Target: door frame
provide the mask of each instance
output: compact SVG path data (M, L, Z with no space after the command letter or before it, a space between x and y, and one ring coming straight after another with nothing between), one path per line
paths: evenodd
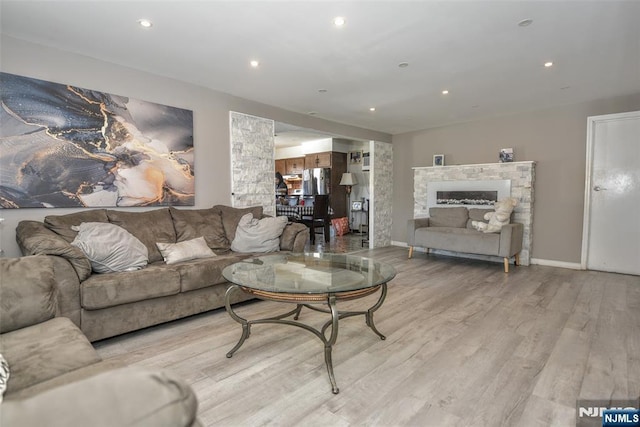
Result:
M591 211L591 189L593 184L592 180L593 158L594 145L595 141L596 127L599 124L610 121L617 121L629 118L640 118L640 111L602 115L587 117L586 163L585 174L585 191L583 221L582 246L581 257L581 270L587 270L588 248L589 248Z

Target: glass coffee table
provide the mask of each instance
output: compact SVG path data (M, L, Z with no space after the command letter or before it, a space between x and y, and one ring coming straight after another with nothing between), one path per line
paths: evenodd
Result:
M232 283L225 295L226 310L233 319L242 325L242 334L239 341L226 355L230 359L250 335L252 325L266 323L284 324L299 327L316 335L324 344L325 362L334 395L339 392L335 379L332 362L332 348L337 339L339 319L361 315L365 317L366 324L384 341L385 336L378 331L374 323L373 315L382 305L387 295L387 283L396 276L395 269L390 265L354 255L321 253L268 255L250 258L226 267L223 271L224 278ZM249 320L240 317L231 306L231 295L236 292L244 292L264 300L296 304L296 308L280 315L263 319ZM361 311L339 311L336 305L338 301L352 300L374 294L379 291L380 295L376 303L368 309ZM298 320L303 307L330 314L330 319L318 330ZM327 338L327 332L330 327L331 331Z

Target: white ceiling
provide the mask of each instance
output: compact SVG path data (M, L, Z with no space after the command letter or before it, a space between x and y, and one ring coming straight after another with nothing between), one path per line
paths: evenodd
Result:
M317 117L393 134L522 111L640 92L640 1L352 1L348 2L216 1L1 1L1 30L8 35L192 83L300 113L315 112ZM142 30L135 21L143 17L153 20L153 28ZM346 26L337 29L331 22L338 14L346 18ZM524 18L534 22L525 28L517 25ZM259 59L260 67L252 70L249 60ZM543 68L545 61L554 61L554 67ZM409 62L408 68L398 68L399 62ZM442 89L449 89L449 95L441 95Z

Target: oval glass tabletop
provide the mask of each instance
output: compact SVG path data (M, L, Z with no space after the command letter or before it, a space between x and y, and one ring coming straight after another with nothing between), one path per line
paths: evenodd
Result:
M272 292L308 294L319 294L352 291L373 287L387 282L395 277L396 272L393 266L355 255L326 253L292 253L268 255L249 258L226 267L222 272L225 279L230 282L247 288Z

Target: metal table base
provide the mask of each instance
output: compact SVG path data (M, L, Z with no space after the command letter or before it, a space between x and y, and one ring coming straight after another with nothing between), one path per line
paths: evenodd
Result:
M299 327L312 333L320 339L324 345L325 362L333 394L339 393L333 369L332 356L332 349L337 340L339 319L361 315L365 316L366 324L383 340L387 339L374 325L373 313L381 307L386 297L387 291L387 283L373 287L354 291L319 294L295 294L271 292L253 289L237 285L231 285L225 295L225 307L230 316L242 326L242 334L237 344L225 356L230 359L250 335L252 325L269 323L284 324ZM248 320L235 313L230 304L231 294L238 291L252 294L261 299L280 302L295 303L297 308L280 315L262 319ZM378 301L366 311L347 311L341 312L337 310L336 302L341 301L360 298L375 293L379 288L381 291ZM298 321L301 311L303 307L332 315L331 319L326 322L320 330ZM319 308L310 304L328 304L328 309ZM327 338L326 333L330 326L332 334ZM294 320L285 320L292 315Z

